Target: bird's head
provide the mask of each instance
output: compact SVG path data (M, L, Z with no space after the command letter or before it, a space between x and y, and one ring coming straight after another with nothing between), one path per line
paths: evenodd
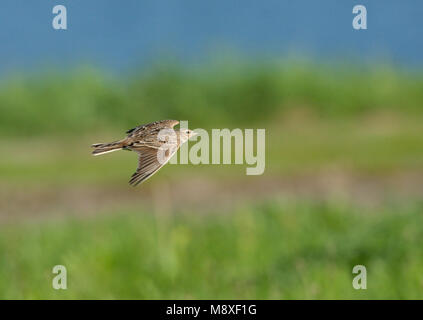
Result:
M182 141L185 142L191 138L192 137L198 134L194 131L189 129L183 128L182 127L179 131L180 135Z

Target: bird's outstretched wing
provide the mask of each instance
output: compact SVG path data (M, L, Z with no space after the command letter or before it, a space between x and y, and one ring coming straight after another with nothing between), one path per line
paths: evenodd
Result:
M132 134L139 131L150 130L157 128L162 129L167 128L172 129L175 125L179 124L179 120L162 120L143 125L140 125L127 131L126 133L131 134Z
M134 186L135 186L144 181L150 177L155 173L163 166L167 163L172 156L177 150L177 146L173 146L170 148L165 149L162 147L158 147L140 146L132 150L139 153L139 162L138 167L136 171L131 177L129 183Z

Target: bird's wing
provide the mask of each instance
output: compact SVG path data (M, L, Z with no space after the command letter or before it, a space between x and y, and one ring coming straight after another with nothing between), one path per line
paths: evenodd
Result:
M157 124L159 127L169 128L171 129L178 124L179 124L179 121L177 120L161 120L163 121L158 121Z
M179 124L179 121L177 120L162 120L143 125L138 126L127 131L126 133L130 134L135 132L148 129L149 130L156 128L168 128L172 129L175 125Z
M155 173L163 166L167 163L172 156L177 150L176 144L175 146L168 147L166 148L162 147L148 146L140 146L132 150L139 153L139 162L138 167L136 171L131 177L129 183L134 186L135 186L144 181L150 177Z

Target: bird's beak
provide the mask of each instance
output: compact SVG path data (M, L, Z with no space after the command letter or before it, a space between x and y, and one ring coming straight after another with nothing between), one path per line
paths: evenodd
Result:
M195 136L199 134L198 133L194 131L192 131L190 137L190 138Z

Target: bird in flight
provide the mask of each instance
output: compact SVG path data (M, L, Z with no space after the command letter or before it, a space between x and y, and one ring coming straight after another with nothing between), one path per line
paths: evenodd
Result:
M91 152L95 156L119 150L125 150L134 151L139 154L139 160L137 170L131 177L129 184L135 186L149 178L168 162L169 160L182 144L186 142L191 137L197 135L194 131L187 129L174 130L173 127L180 122L176 120L163 120L147 124L138 126L127 131L128 136L121 140L109 143L100 143L91 145L95 149Z

